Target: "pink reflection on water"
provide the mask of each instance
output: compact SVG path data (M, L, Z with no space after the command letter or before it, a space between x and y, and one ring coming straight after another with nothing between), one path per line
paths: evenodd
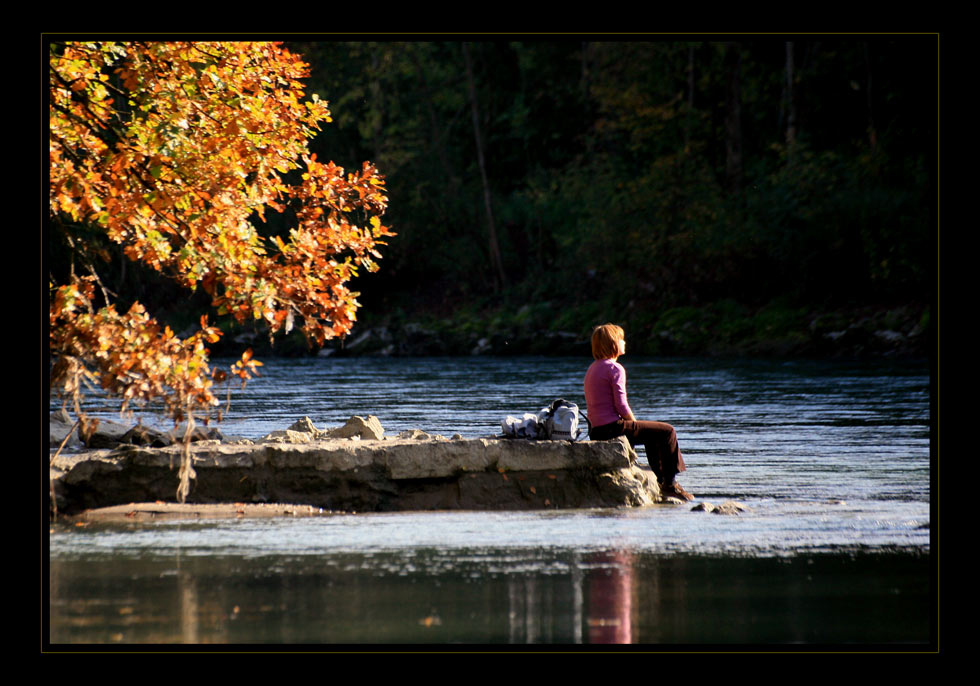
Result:
M587 624L588 628L588 642L594 644L625 644L632 643L632 624L631 620L633 579L632 554L626 551L608 551L591 555L587 558L590 563L598 563L600 567L591 571L586 580L588 588Z

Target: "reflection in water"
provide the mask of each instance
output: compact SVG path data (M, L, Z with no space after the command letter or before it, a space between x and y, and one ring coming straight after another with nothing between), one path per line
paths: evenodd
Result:
M508 642L513 644L520 643L531 644L554 641L549 630L542 631L542 627L548 630L554 621L553 615L543 616L543 608L546 604L541 596L541 589L534 578L516 577L508 581L508 617L509 627Z
M199 617L201 609L199 605L196 579L192 574L180 569L178 563L178 571L177 576L178 584L180 615L181 641L186 644L195 644L200 641L199 628Z
M589 611L587 620L589 644L627 644L632 642L632 618L631 614L633 587L632 561L630 553L623 551L597 553L589 556L589 561L601 565L588 576L589 602Z
M185 573L177 572L180 618L180 627L181 643L192 644L199 642L198 622L199 606L195 578Z
M51 641L56 644L575 644L754 644L765 643L878 644L931 641L929 556L904 553L830 554L777 558L673 556L618 550L590 552L504 549L455 552L455 563L442 551L430 550L297 556L198 556L113 558L95 555L51 560Z

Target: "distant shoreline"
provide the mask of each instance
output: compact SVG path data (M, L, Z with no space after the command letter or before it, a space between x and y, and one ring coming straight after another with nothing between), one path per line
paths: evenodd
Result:
M311 350L300 334L278 339L272 344L264 333L232 327L212 350L213 357L236 356L250 346L259 357L354 356L422 357L426 356L521 355L588 356L591 325L580 322L615 322L624 325L633 355L823 359L928 358L935 346L936 337L930 306L920 304L836 309L814 309L777 303L752 309L722 301L697 307L684 306L660 310L652 314L640 308L619 315L609 312L588 313L582 308L563 308L553 303L526 305L519 308L462 306L450 314L419 310L408 313L399 308L366 308L346 339L331 341L321 350Z

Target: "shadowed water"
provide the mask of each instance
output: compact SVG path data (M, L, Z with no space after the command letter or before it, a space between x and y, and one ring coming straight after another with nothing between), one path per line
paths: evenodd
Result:
M635 415L673 423L689 469L678 479L703 502L737 500L751 509L740 517L691 512L689 506L509 513L456 512L326 515L312 518L52 528L50 540L51 640L56 643L486 643L805 644L856 645L928 643L932 636L929 376L925 365L905 362L795 362L623 358ZM516 358L338 359L268 360L260 378L233 393L223 433L255 438L308 415L320 428L338 425L354 414L377 414L389 435L408 428L473 437L497 433L503 416L537 410L559 396L582 404L582 378L589 359ZM108 411L93 400L90 411Z

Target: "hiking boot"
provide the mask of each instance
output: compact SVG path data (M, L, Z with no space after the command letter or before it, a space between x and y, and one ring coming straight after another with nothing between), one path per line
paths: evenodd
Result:
M676 481L670 484L661 484L661 492L664 497L673 497L681 500L692 501L694 498L693 494L688 492L679 484Z

